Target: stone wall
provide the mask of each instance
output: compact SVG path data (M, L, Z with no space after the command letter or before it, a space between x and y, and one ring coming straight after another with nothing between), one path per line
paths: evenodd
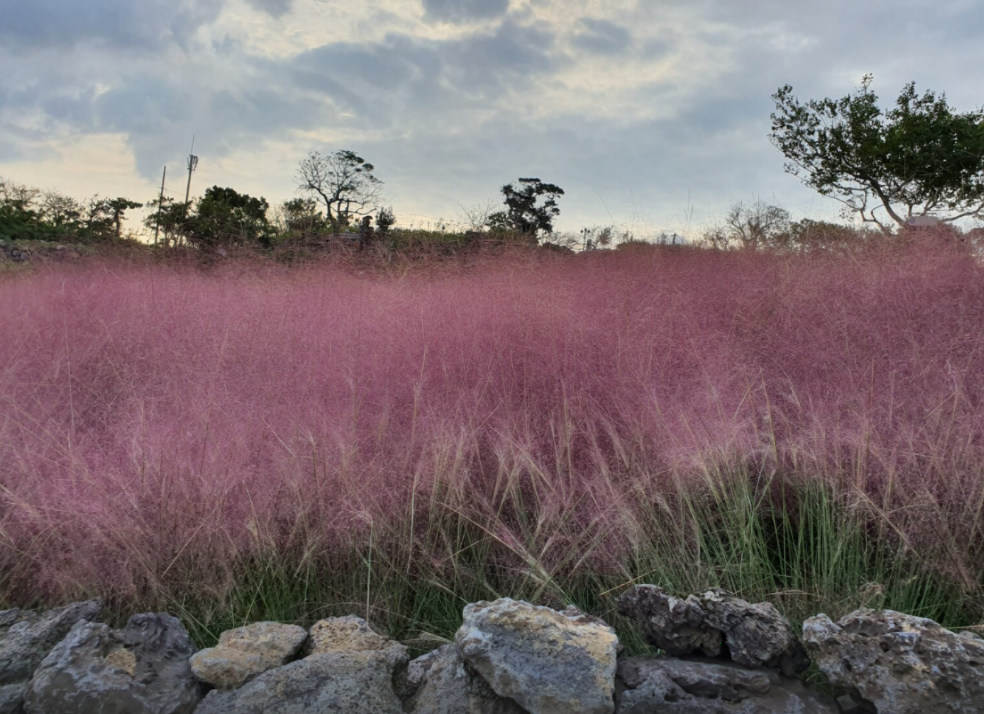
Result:
M54 260L77 260L83 256L84 250L76 246L28 241L6 241L0 240L0 263L6 262L17 263L44 262Z
M640 585L619 597L619 608L663 654L623 658L616 633L606 622L571 608L560 611L506 598L467 605L454 641L412 661L405 646L372 630L367 622L355 616L326 619L307 629L291 624L259 622L223 633L216 647L197 651L181 622L167 613L136 615L119 631L101 622L102 605L97 599L41 613L12 610L0 612L0 714L534 714L825 714L829 712L932 713L939 712L984 713L984 640L974 635L952 633L931 621L888 611L860 610L835 623L822 614L805 622L801 635L768 603L752 604L718 590L677 599L656 586ZM812 691L795 677L807 669L812 659L840 691L837 699Z

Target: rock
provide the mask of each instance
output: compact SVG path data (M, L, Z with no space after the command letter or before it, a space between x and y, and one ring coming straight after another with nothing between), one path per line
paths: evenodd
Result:
M845 694L837 697L836 702L841 714L865 714L870 711L873 711L873 707L868 706L864 703L857 700L849 694Z
M613 693L618 639L613 629L599 619L588 616L573 608L562 611L505 598L491 603L483 601L465 606L463 624L456 634L455 641L465 661L477 671L500 697L512 699L531 714L611 714L614 709Z
M220 689L234 689L267 670L284 665L297 654L309 634L302 627L274 622L260 622L223 632L216 647L199 651L191 657L190 664L193 673L200 680Z
M306 655L336 652L370 651L384 649L390 641L386 638L372 631L364 619L352 615L343 617L325 619L313 624L308 633L308 639L304 646L304 651Z
M96 599L72 604L65 607L47 611L42 614L16 609L0 612L0 714L10 714L20 710L24 693L35 670L49 653L68 633L78 621L99 619L102 608L102 600Z
M888 610L861 609L849 614L835 624L824 614L808 619L803 626L803 640L808 652L833 685L845 688L871 702L879 712L893 714L984 713L984 641L951 632L933 621Z
M618 677L632 690L657 671L666 676L687 693L710 699L724 699L730 701L741 701L750 697L767 693L771 688L772 684L768 676L761 670L746 669L710 661L705 662L683 660L672 658L642 658L623 659L618 668Z
M91 714L95 713L156 714L192 714L202 697L201 688L191 672L188 660L195 649L186 630L176 618L166 614L142 614L132 616L123 630L113 630L101 623L79 622L40 664L25 693L25 710L27 714Z
M720 590L710 590L702 596L691 595L684 600L671 596L655 585L638 585L619 596L618 611L639 623L648 642L672 656L683 656L698 653L711 657L720 657L728 653L733 661L748 666L766 666L778 668L787 676L793 676L809 667L809 661L789 622L769 603L752 604Z
M466 663L455 645L446 645L410 662L407 675L407 686L410 693L404 704L404 710L410 714L526 714L524 710L511 700L499 697L485 680Z
M751 669L733 663L699 658L683 660L665 657L633 657L620 661L616 681L617 714L836 714L836 705L810 692L798 680L786 678L772 669Z
M23 699L29 682L25 682L0 686L0 711L3 714L21 714L23 711Z
M313 627L326 636L320 642L328 650L265 672L233 691L214 690L207 695L195 714L403 714L403 708L393 688L393 681L408 662L405 646L373 633L361 618L348 617L324 621ZM339 649L349 643L351 650ZM369 647L373 641L378 647Z

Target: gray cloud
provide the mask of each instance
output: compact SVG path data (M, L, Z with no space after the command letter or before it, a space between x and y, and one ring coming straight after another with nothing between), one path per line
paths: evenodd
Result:
M625 28L606 20L590 18L581 18L578 23L581 29L574 37L574 44L579 48L589 52L605 55L614 55L626 53L630 47L632 38L630 32Z
M294 0L247 0L250 5L275 17L280 17L288 13L293 8Z
M306 130L336 123L336 118L330 106L288 88L273 88L268 75L261 69L255 70L256 82L244 89L207 91L194 84L189 85L161 78L148 82L136 80L125 82L98 98L93 104L94 126L103 131L119 132L126 135L137 159L138 171L147 178L159 174L161 165L183 155L193 133L197 135L199 152L213 159L227 156L245 146L259 146L265 141L282 137L289 131Z
M162 43L171 41L179 44L200 25L215 19L224 0L200 0L196 2L172 0L86 0L82 2L75 0L0 0L0 38L10 46L34 48L41 46L69 46L85 41L94 41L109 45L134 49L159 47Z
M521 90L538 75L549 73L567 60L554 51L555 39L549 31L506 21L493 31L442 41L421 40L400 34L389 34L379 43L332 43L304 53L291 60L288 68L297 86L318 93L355 113L359 123L377 126L395 126L425 114L466 107L475 102L488 104L508 92Z
M503 16L509 11L509 0L423 0L426 19L457 23L496 18Z
M759 196L796 210L823 202L782 171L782 155L768 143L770 95L788 81L801 99L844 96L871 70L876 93L889 105L907 80L942 93L961 111L982 104L977 75L952 69L984 65L984 47L971 30L984 22L981 4L948 0L877 0L864 5L806 0L793 11L784 0L750 0L739 7L708 0L642 4L620 16L598 12L577 22L572 36L567 22L531 24L533 17L550 17L551 2L538 2L537 12L508 14L509 2L424 2L430 20L456 22L502 18L478 27L440 28L456 35L434 40L381 10L366 10L365 27L391 30L370 40L333 42L287 57L270 57L244 39L239 24L226 33L217 19L221 0L0 0L0 163L41 160L41 151L55 152L53 137L117 134L124 136L142 176L158 181L162 164L179 165L194 132L205 167L220 157L237 157L276 141L280 166L256 166L254 185L243 188L273 199L292 195L291 173L307 151L353 148L374 162L397 206L414 206L418 213L453 218L459 207L496 196L501 184L531 174L565 187L560 225L569 227L645 214L657 221L686 212L689 192L700 216L733 201ZM607 91L595 56L621 52L628 69L659 59L658 71L645 72L648 85L620 76L617 96ZM248 0L274 17L304 11L306 0ZM175 44L208 22L216 24L182 47ZM310 137L330 128L331 143ZM562 30L571 43L557 41Z

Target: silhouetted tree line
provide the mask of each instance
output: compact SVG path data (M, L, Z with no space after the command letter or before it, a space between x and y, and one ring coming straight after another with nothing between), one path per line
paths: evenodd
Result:
M913 82L905 86L892 109L881 110L867 74L859 90L843 98L798 102L788 84L772 95L776 106L769 138L788 160L786 170L814 189L843 203L845 216L857 217L883 233L893 226L984 217L984 110L959 114L932 91L917 95ZM285 242L348 238L361 249L380 239L390 239L390 247L401 244L392 234L397 218L381 201L382 182L375 174L375 166L350 149L327 154L313 152L299 163L295 180L301 196L283 203L272 212L267 200L214 185L199 199L187 203L156 197L145 205L151 209L144 222L161 246L185 245L208 252L231 247L269 248ZM125 198L77 200L49 191L40 191L0 179L0 240L122 241L124 214L143 205ZM732 205L722 226L707 231L700 242L715 249L804 250L852 243L871 233L833 224L810 221L793 222L785 209L760 202ZM501 188L503 207L494 211L491 205L466 213L471 227L465 239L481 236L536 244L553 233L563 188L536 178L522 178ZM583 229L579 235L544 244L557 250L588 250L633 240L610 227Z
M21 185L0 177L0 240L23 240L89 242L101 242L123 239L122 224L126 212L143 205L121 197L110 199L94 196L84 202L52 191L46 191Z

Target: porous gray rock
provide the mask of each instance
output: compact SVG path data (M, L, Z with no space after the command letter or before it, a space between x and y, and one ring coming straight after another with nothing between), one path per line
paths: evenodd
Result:
M202 691L189 666L189 659L195 649L183 625L173 616L161 613L134 615L122 630L113 630L103 623L78 622L41 663L27 688L24 707L27 714L190 714L202 699Z
M259 622L223 632L216 647L204 649L194 654L190 661L191 669L198 679L216 688L225 690L237 688L267 670L284 665L296 655L308 636L308 632L300 626L270 622Z
M765 666L780 669L784 675L791 677L807 668L809 661L789 622L769 603L752 604L720 590L710 590L701 596L691 595L684 599L674 597L655 585L636 585L617 599L618 612L638 622L647 641L672 656L700 654L710 657L722 657L727 653L733 661L748 666Z
M524 710L512 700L499 697L487 682L464 661L456 645L448 644L410 662L407 675L408 696L404 702L404 710L410 714L527 714Z
M584 614L574 608L561 611L504 598L491 603L484 601L467 605L463 612L463 624L456 634L455 641L463 657L491 686L500 697L512 699L531 714L611 714L614 709L614 679L618 639L613 629L599 619Z
M836 714L836 704L811 692L798 680L783 677L772 669L746 667L729 662L697 658L684 660L664 657L633 657L620 661L616 681L617 714Z
M860 609L842 618L836 623L823 614L807 619L803 626L803 642L814 661L835 686L843 687L871 702L882 714L984 714L984 640L972 635L955 634L931 620L887 610Z
M0 713L5 714L21 714L23 711L23 699L28 685L27 681L8 685L0 686Z
M207 695L195 714L394 714L403 714L401 703L394 690L394 681L407 664L408 657L405 646L373 633L363 619L351 617L322 621L317 630L325 635L320 644L323 650L305 658L265 672L237 689L230 691L214 690ZM346 641L352 649L344 649Z
M78 621L98 621L102 608L102 600L94 599L39 613L17 608L0 612L0 714L13 714L20 710L26 688L35 670L49 653Z

